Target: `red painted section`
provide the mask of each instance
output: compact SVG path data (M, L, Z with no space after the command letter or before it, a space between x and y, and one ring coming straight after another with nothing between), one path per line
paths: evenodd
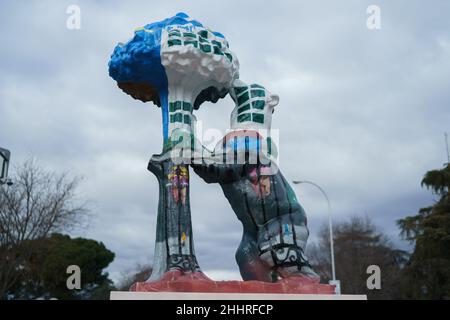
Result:
M335 294L334 285L321 284L318 282L305 277L292 277L283 279L275 283L270 283L259 281L213 281L200 272L186 273L177 270L167 272L160 280L151 282L137 282L131 286L130 291L145 292L201 292L206 293L210 292L219 293L274 293L297 294Z

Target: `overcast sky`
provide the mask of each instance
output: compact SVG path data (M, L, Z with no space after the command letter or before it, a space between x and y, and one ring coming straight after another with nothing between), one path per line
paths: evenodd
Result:
M313 181L325 189L331 201L334 220L338 221L352 215L368 215L398 246L407 246L398 236L395 220L413 213L434 201L433 195L420 187L420 180L427 170L441 167L446 161L444 131L450 131L450 2L446 1L325 1L153 1L10 1L0 2L0 146L12 150L12 166L34 156L43 167L84 177L80 190L83 197L91 200L93 216L89 229L78 234L104 242L117 256L108 269L114 279L137 264L151 263L154 246L158 191L156 178L145 169L150 156L162 150L161 112L153 105L139 102L124 94L108 76L107 63L116 43L129 40L135 28L183 12L225 35L240 61L241 80L259 83L281 96L271 126L280 130L280 167L287 180L300 179ZM207 274L217 279L239 279L239 273L233 256L241 237L242 229L218 185L207 185L192 173L191 204L196 250L200 265ZM312 239L327 218L326 203L322 195L310 185L299 185L294 187L308 215ZM234 102L228 97L216 104L205 103L196 114L206 128L226 129ZM67 6L77 4L81 10L81 30L66 29ZM381 8L381 30L368 30L366 8L373 3Z

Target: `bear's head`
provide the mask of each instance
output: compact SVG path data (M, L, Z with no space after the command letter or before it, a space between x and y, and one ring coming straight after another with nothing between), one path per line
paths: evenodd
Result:
M235 107L231 114L230 123L230 129L240 129L255 130L262 129L271 130L271 125L272 114L274 111L274 107L279 103L279 96L271 93L261 85L257 84L247 84L238 79L234 81L230 90L230 95L235 103Z

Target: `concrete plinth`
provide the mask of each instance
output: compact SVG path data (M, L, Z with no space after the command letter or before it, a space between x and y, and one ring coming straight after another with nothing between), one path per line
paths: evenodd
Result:
M189 292L134 292L112 291L110 295L110 300L367 300L367 295L346 295L324 294L277 294L255 293L211 293Z

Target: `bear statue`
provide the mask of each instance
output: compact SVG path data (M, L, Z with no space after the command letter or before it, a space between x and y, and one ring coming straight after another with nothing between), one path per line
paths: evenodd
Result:
M243 236L235 257L243 280L257 280L267 282L281 281L286 278L303 277L317 282L319 278L311 267L305 254L305 248L309 233L307 226L307 220L305 212L288 182L279 170L277 161L278 155L277 147L271 136L271 121L274 108L279 102L278 96L271 93L259 84L248 84L235 79L229 93L235 103L230 119L231 131L225 135L212 152L201 145L201 156L193 160L191 165L196 174L208 183L218 183L236 215L243 225Z

